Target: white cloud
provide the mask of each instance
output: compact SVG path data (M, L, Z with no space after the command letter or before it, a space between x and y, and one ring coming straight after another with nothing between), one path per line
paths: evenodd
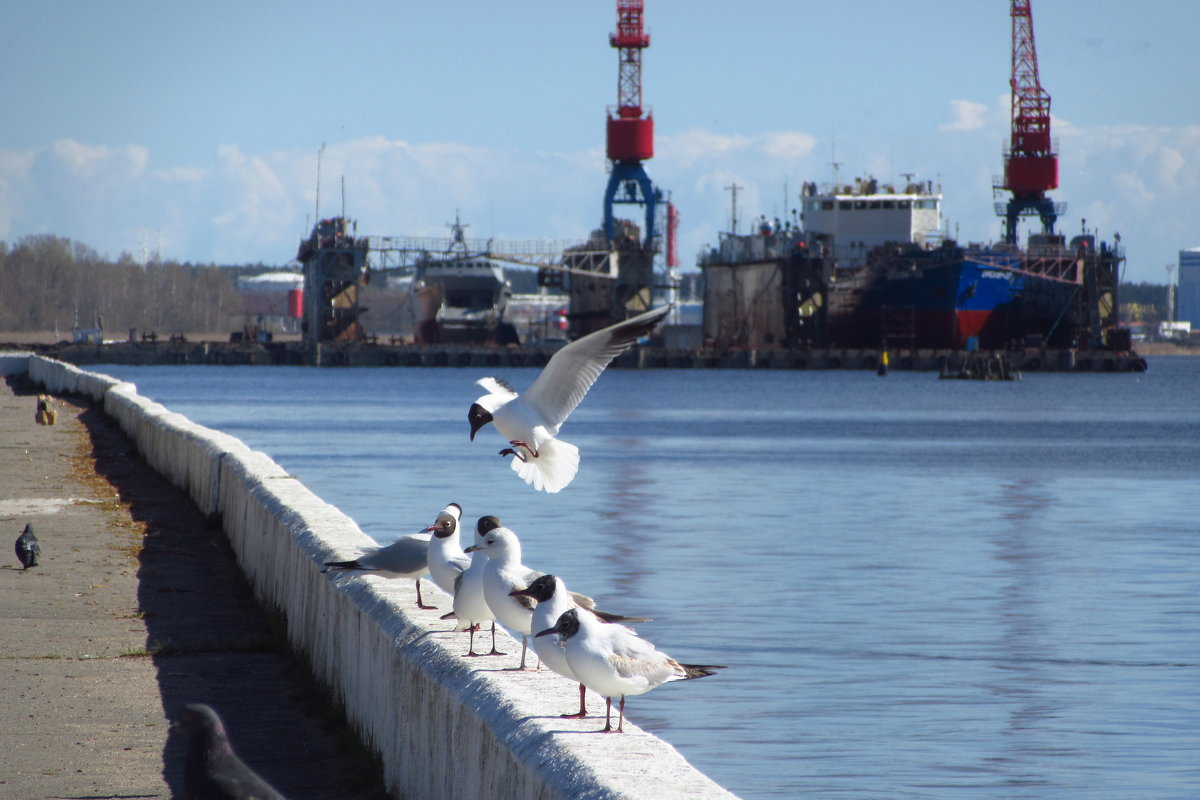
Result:
M289 229L297 196L291 192L272 164L265 157L245 155L236 145L223 145L218 150L219 167L217 173L217 180L221 187L219 204L210 216L220 243L216 252L220 260L239 260L238 252L248 240L256 236L272 237L273 232Z
M726 155L748 148L752 137L744 136L731 136L700 129L695 129L678 134L657 137L656 150L660 157L667 157L684 164L691 164L698 161Z
M938 130L948 132L977 130L983 128L987 123L988 106L969 100L955 99L950 101L951 121L938 125Z
M816 144L816 138L809 134L798 132L785 132L781 133L769 133L762 137L764 151L772 157L782 159L799 159L811 154Z
M197 184L207 179L209 174L205 169L192 166L181 166L155 171L152 176L166 184Z
M315 206L317 149L254 152L230 143L199 162L153 166L153 154L141 145L114 148L63 139L36 150L0 151L0 239L49 232L75 239L111 257L139 250L143 230L163 233L164 257L193 261L286 263L311 225ZM322 157L321 214L341 213L341 181L345 178L346 214L357 220L359 234L445 236L447 224L459 211L474 237L579 239L600 224L606 175L602 149L594 147L573 151L540 152L472 146L450 141L415 142L375 136L329 143ZM1120 229L1133 267L1152 265L1146 280L1161 280L1161 268L1179 248L1200 244L1192 200L1200 190L1200 125L1177 128L1130 125L1083 127L1056 118L1055 133L1061 140L1061 186L1052 196L1070 205L1060 227L1074 234L1082 216L1106 238ZM659 137L656 158L645 165L656 185L670 193L682 215L679 246L688 267L691 254L728 227L732 184L738 183L740 219L788 214L803 181L827 181L831 171L825 143L802 131L777 131L759 135L730 135L694 129ZM899 179L894 170L915 170L945 186L947 215L968 241L994 238L1000 228L991 208L990 176L999 173L1007 97L986 112L968 109L955 118L985 122L984 128L904 141L879 136L840 137L837 149L843 177L872 173L884 180Z
M1156 197L1155 193L1148 187L1142 175L1134 172L1125 171L1116 173L1111 177L1111 183L1119 192L1123 200L1136 206L1147 207L1151 205Z
M50 148L52 155L77 175L85 178L92 177L105 170L125 171L130 177L137 177L144 172L149 160L149 152L145 147L138 145L130 145L122 148L114 149L103 146L91 146L69 139L54 141Z

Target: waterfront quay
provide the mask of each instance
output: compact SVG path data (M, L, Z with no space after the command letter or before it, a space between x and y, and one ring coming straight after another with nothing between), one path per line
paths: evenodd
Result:
M183 744L166 723L182 703L205 702L221 710L240 753L290 797L498 798L619 800L625 798L734 798L665 742L627 720L621 736L596 736L596 718L564 719L547 711L578 702L577 684L547 671L518 670L520 645L501 630L503 654L484 666L463 655L464 635L441 618L450 599L430 585L441 608L417 607L413 581L327 573L322 566L376 545L351 518L318 497L266 455L227 434L200 425L138 394L134 384L30 353L0 353L12 395L0 408L5 447L0 452L0 517L16 537L25 521L33 521L42 543L43 564L27 571L3 569L6 658L0 660L10 691L0 706L0 736L11 768L0 776L0 797L179 797ZM58 425L35 426L36 399L43 393L58 407ZM110 451L73 432L85 423L103 432ZM265 619L228 605L234 597L265 610ZM325 755L350 738L350 759ZM324 740L298 722L301 715L313 719ZM213 579L215 563L233 572L227 580ZM188 531L179 531L172 514L188 516ZM282 667L265 662L267 653L287 660Z
M336 343L307 344L300 342L190 342L177 340L152 342L112 342L101 344L57 344L41 353L78 366L106 363L155 366L177 364L346 367L543 367L557 348L534 345L511 345ZM748 349L713 350L643 346L624 353L613 365L624 368L834 370L878 370L885 352L879 349L833 348L752 350ZM1147 362L1134 351L1026 348L990 353L934 349L894 349L886 351L889 370L955 373L971 360L981 356L1000 356L1018 372L1143 372Z

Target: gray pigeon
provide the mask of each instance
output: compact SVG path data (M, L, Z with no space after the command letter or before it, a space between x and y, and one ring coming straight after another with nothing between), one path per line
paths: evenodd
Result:
M190 735L184 767L184 800L287 800L243 762L234 752L221 719L211 707L203 704L187 704L173 726L181 729Z
M15 542L15 551L17 557L25 570L38 565L38 560L41 554L40 544L34 532L31 524L27 522L22 533Z

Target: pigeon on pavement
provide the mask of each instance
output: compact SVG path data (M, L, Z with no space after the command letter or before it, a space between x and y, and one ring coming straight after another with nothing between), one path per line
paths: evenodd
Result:
M233 750L221 719L211 707L203 704L187 704L173 726L189 734L184 770L184 800L286 800L286 798L243 762Z
M15 542L15 549L16 555L24 570L37 566L41 551L40 543L33 530L32 524L27 522L22 533Z

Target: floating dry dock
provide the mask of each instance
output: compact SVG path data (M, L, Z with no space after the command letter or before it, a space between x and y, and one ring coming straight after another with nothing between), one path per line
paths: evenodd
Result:
M556 348L532 346L434 345L259 343L122 342L101 344L61 344L46 354L76 365L111 363L142 365L186 364L381 367L539 367L545 364ZM841 348L772 350L738 349L722 350L639 347L620 356L614 366L629 368L826 370L831 369L876 370L883 354L877 349ZM1020 372L1145 372L1147 362L1134 351L1028 348L1004 351L1004 357ZM958 370L972 355L966 350L888 350L890 370L943 372Z

